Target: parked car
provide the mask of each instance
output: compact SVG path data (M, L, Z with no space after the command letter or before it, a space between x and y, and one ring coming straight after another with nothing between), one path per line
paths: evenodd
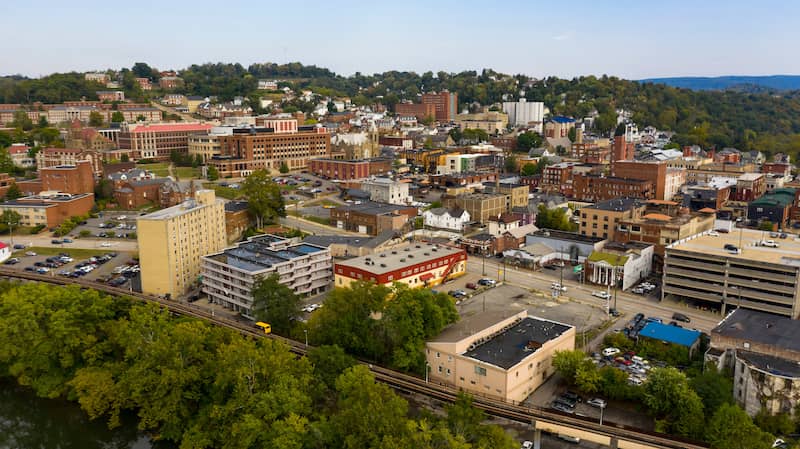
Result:
M573 414L575 410L571 408L564 404L560 402L555 401L551 404L551 408L566 413Z
M23 244L15 244L13 247L13 249L17 250L21 250L26 248L27 247Z
M557 436L559 439L572 443L579 444L582 440L578 437L573 436L559 433Z
M599 408L604 408L607 406L607 402L603 399L599 398L593 398L587 401L588 405Z
M605 348L602 352L603 356L608 357L613 356L620 353L620 349L613 347L607 347L609 348Z
M609 310L609 314L615 317L618 317L622 314L615 308L610 308Z
M715 237L719 236L719 233L717 231L711 230L713 231L709 231L707 235L709 236L713 236Z
M562 397L569 399L570 401L577 402L582 402L582 398L576 392L569 390L562 394Z
M672 315L672 319L677 321L681 321L687 323L691 322L691 321L689 317L681 313L676 312Z
M477 289L477 285L475 283L469 282L470 283L466 283L466 288L473 289Z
M596 297L603 299L609 299L611 296L608 292L604 291L593 291L591 294Z
M16 264L20 262L20 259L15 257L16 258L11 258L5 261L4 264L8 265L12 265Z
M479 285L492 287L496 285L496 281L494 279L488 278L483 278L478 281Z
M49 272L50 270L49 268L45 267L40 267L36 269L36 272L40 274L45 274Z
M24 254L27 256L37 256L37 253L33 251L29 251Z
M769 239L771 240L765 240L760 242L760 246L766 247L777 248L779 247L779 244L773 240Z

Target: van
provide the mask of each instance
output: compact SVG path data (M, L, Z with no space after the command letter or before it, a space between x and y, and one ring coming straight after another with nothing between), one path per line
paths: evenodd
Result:
M581 442L580 438L574 436L562 434L557 434L558 438L560 439L568 442L577 444Z
M608 357L618 354L620 351L619 349L612 347L608 347L610 348L605 348L602 352L603 356Z

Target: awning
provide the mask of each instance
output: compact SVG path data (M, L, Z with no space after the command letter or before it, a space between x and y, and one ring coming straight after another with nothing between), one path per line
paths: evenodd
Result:
M430 273L427 273L423 274L419 277L421 281L427 281L434 278L434 275Z

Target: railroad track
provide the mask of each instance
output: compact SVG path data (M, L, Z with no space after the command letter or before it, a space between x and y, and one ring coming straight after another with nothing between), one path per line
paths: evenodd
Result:
M679 449L705 449L709 447L703 443L622 425L606 421L601 425L593 419L559 412L544 408L523 406L476 395L472 397L474 406L485 411L489 415L528 424L537 422L565 426L620 440L636 442L660 448ZM176 314L192 317L208 321L215 325L225 327L254 338L270 338L285 343L296 355L305 355L309 348L303 343L273 334L264 334L261 330L242 322L225 317L213 315L206 311L190 305L82 279L72 279L15 270L0 266L0 278L11 278L60 285L74 285L101 291L114 296L126 296L145 302L157 304ZM416 377L365 362L360 362L368 366L377 380L386 384L397 390L422 395L444 402L455 402L459 393L458 389L425 381Z

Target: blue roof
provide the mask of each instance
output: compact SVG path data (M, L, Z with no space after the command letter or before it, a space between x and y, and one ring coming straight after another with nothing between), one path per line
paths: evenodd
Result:
M551 118L551 121L558 123L570 123L575 122L575 119L569 117L561 116L555 116Z
M701 334L699 331L691 330L675 326L666 325L655 322L650 322L639 332L639 336L641 336L689 347L693 346L699 338Z

